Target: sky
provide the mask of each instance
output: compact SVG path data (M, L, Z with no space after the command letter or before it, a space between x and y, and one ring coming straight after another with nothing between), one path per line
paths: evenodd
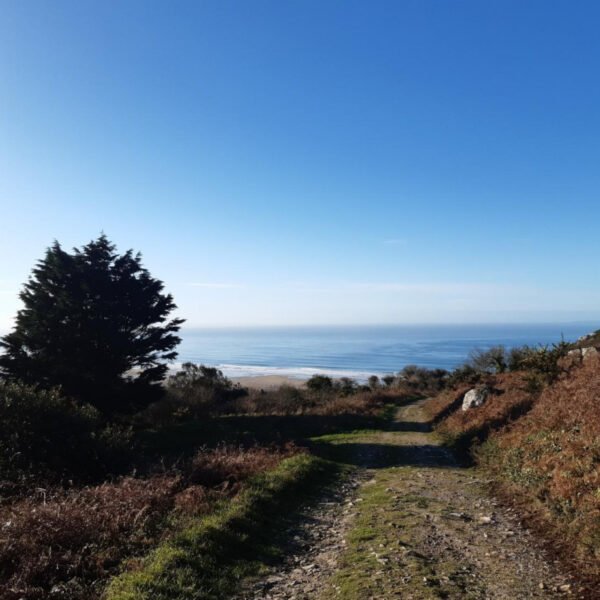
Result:
M600 321L598 224L600 220L600 2L480 0L350 1L319 0L111 1L0 1L0 330L9 328L20 303L17 296L32 267L55 238L66 248L83 245L104 231L120 250L139 249L150 272L165 282L188 326Z

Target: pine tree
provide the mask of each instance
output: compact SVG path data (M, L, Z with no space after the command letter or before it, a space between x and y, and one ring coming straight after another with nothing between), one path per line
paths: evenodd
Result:
M130 250L120 256L105 234L69 254L56 242L48 249L44 258L38 262L20 295L25 307L18 312L14 329L0 341L4 352L0 357L0 370L7 379L19 380L45 388L61 387L64 393L94 405L103 412L125 411L144 404L154 399L168 368L165 362L174 359L177 354L174 349L181 339L176 335L183 319L166 320L176 306L171 295L163 293L164 283L153 278L141 264L141 255Z

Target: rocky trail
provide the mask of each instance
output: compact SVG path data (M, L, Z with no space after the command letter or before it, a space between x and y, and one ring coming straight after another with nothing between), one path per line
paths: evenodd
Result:
M260 599L325 600L337 598L362 600L396 598L416 599L455 598L464 599L584 598L576 585L544 551L541 545L521 524L515 511L500 504L486 492L486 484L477 470L461 468L430 430L420 402L399 408L391 429L330 436L322 440L321 447L338 460L351 466L351 474L345 482L303 513L286 534L289 544L284 562L261 580L250 584L239 595L240 600Z

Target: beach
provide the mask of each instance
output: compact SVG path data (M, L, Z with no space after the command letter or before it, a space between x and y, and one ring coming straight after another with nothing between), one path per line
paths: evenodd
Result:
M279 387L284 385L298 388L305 386L305 382L306 381L286 376L278 375L259 375L255 376L249 376L232 378L233 382L247 388L260 390L261 389L267 390L279 388Z

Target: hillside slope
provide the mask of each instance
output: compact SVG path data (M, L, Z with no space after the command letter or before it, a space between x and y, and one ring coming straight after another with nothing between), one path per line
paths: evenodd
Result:
M600 579L598 560L600 556L600 359L593 355L583 361L575 361L557 381L541 390L532 390L527 373L509 373L495 376L491 382L492 392L482 407L461 411L460 402L465 389L446 391L431 401L428 407L429 413L437 422L436 428L451 445L470 450L472 458L488 471L494 479L497 492L509 498L528 514L530 523L543 533L563 559L572 562L575 568L593 582Z

